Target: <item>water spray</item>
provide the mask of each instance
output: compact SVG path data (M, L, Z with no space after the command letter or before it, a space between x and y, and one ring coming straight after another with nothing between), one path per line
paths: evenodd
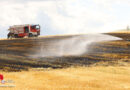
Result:
M50 40L51 41L47 43L47 45L46 47L44 43L40 43L40 47L38 51L38 52L31 56L32 57L38 58L39 56L39 58L44 57L55 57L70 56L79 56L85 53L89 52L89 48L90 50L89 46L93 43L108 41L118 40L122 40L120 38L108 35L102 34L89 34L85 35L76 35L68 38L55 40L54 41Z

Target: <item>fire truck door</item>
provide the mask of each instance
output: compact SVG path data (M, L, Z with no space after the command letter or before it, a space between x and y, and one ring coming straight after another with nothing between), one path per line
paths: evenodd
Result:
M29 33L29 28L27 27L25 27L25 33Z

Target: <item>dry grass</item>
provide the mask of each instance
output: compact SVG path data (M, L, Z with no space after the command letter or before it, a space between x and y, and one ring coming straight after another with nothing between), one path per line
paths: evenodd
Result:
M111 33L130 33L130 30L116 30L118 31L110 32Z
M8 90L6 89L15 90L42 90L46 89L53 90L130 90L130 68L129 66L127 67L87 67L81 67L62 69L58 69L56 70L52 69L48 70L38 69L33 69L28 72L24 71L20 72L12 72L10 73L0 72L4 75L5 79L5 80L10 79L14 81L13 85L16 85L16 87L9 88L5 87L4 88L0 87L0 90Z

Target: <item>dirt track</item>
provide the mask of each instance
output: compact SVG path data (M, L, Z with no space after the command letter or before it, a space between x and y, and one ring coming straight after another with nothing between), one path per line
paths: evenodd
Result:
M110 35L111 35L122 38L124 40L115 41L103 42L97 43L93 43L90 48L91 48L91 51L88 53L84 53L83 55L79 56L72 56L54 57L43 57L33 58L29 57L29 56L34 54L40 50L39 46L42 44L43 45L45 50L48 46L48 43L54 43L57 41L68 38L73 37L74 37L73 35L65 36L44 37L25 39L20 39L4 40L0 40L0 69L2 69L6 71L13 71L26 70L31 67L43 67L48 68L46 67L57 68L62 68L72 66L84 66L105 65L126 65L130 63L130 33L126 34L127 33L110 33ZM54 44L53 44L50 46L54 48L57 46Z

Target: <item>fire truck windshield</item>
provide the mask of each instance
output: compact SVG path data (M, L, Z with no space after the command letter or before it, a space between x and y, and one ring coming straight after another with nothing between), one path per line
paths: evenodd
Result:
M40 29L40 26L38 25L34 25L30 27L33 29Z
M38 25L36 25L36 29L40 29L40 26Z

